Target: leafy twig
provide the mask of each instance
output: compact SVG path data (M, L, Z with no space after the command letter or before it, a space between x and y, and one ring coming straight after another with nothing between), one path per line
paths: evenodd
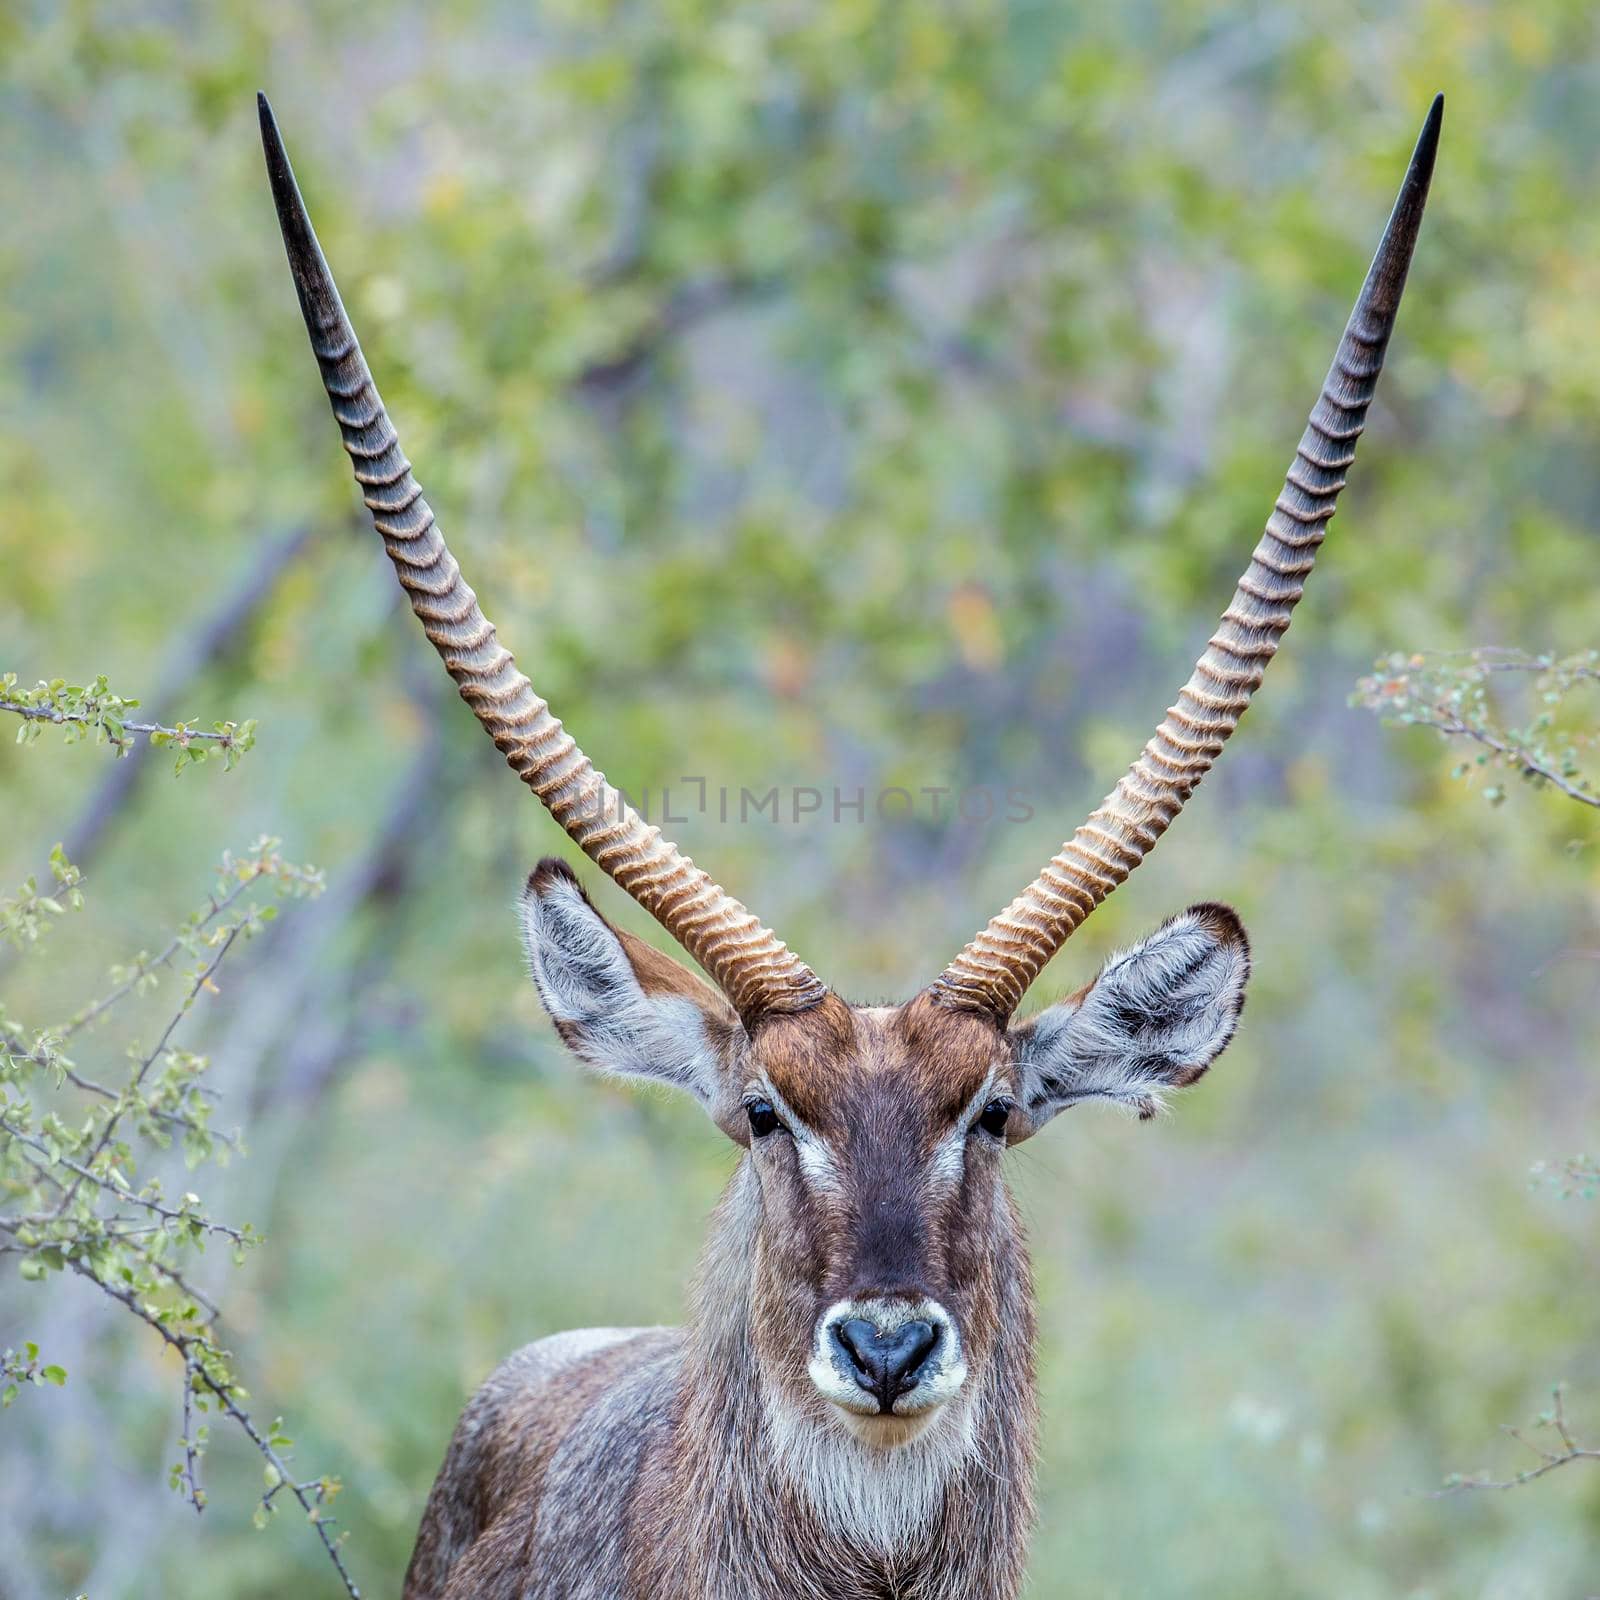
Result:
M54 882L52 892L42 893L34 876L27 877L15 895L0 897L0 936L19 949L38 943L52 925L51 919L64 915L67 909L77 910L82 908L81 873L67 858L59 844L51 851L50 866Z
M110 743L121 757L133 750L137 737L146 738L152 747L177 750L176 771L220 753L228 769L254 744L255 722L222 721L203 728L183 721L171 725L130 719L126 714L139 706L139 700L113 694L104 675L87 686L69 685L63 680L40 681L32 690L20 689L16 673L0 673L0 712L9 712L23 719L18 732L18 743L31 743L47 723L66 727L69 740L93 737L96 743Z
M219 1351L200 1335L176 1334L159 1315L138 1300L132 1291L105 1280L88 1265L75 1260L70 1263L74 1271L90 1281L148 1325L184 1358L188 1389L203 1388L225 1414L235 1421L263 1456L270 1471L263 1504L268 1505L281 1487L289 1488L317 1532L351 1599L360 1600L360 1592L341 1557L342 1537L333 1537L334 1520L324 1514L321 1508L339 1492L339 1480L328 1478L295 1482L280 1449L293 1442L282 1438L275 1423L270 1435L264 1434L238 1403L239 1388L225 1376L218 1376L216 1358L225 1358L225 1352Z
M199 1370L191 1350L185 1349L182 1394L183 1415L181 1440L184 1456L178 1473L185 1496L198 1515L203 1512L206 1502L205 1493L199 1482L198 1463L201 1450L206 1440L206 1432L203 1426L197 1432L194 1420L194 1389Z
M165 1222L175 1224L186 1230L215 1233L242 1247L256 1242L257 1236L249 1229L238 1229L209 1219L197 1210L198 1197L186 1195L183 1209L166 1207L148 1191L134 1192L123 1182L113 1181L88 1166L82 1165L0 1115L0 1131L44 1157L45 1167L60 1166L74 1174L76 1180L72 1186L64 1189L59 1209L49 1220L56 1222L77 1196L78 1186L86 1180L120 1199L140 1207Z
M66 1372L58 1365L40 1363L38 1344L28 1341L21 1354L9 1347L0 1354L0 1409L9 1408L14 1402L24 1384L38 1385L48 1383L60 1388L66 1382Z
M212 985L213 976L231 949L241 930L241 924L224 931L214 956L196 975L182 1003L166 1024L154 1048L147 1053L139 1063L126 1094L117 1101L107 1116L87 1163L88 1171L79 1173L81 1177L92 1177L95 1163L110 1142L121 1118L129 1107L136 1103L150 1070L165 1052L173 1034L203 989ZM75 1196L76 1184L63 1203L64 1210Z
M1546 1182L1565 1198L1593 1199L1600 1195L1600 1160L1581 1154L1569 1157L1554 1165L1542 1160L1534 1164L1530 1177L1537 1186Z
M269 867L232 874L234 882L222 896L212 895L205 910L197 914L153 958L143 951L128 965L117 970L114 986L106 995L82 1009L56 1031L57 1037L64 1040L94 1021L131 993L152 981L155 969L167 965L180 950L197 950L196 937L217 918L231 908Z
M1579 1461L1600 1459L1600 1449L1579 1444L1570 1429L1564 1413L1564 1388L1558 1384L1553 1390L1553 1405L1536 1419L1533 1427L1552 1430L1558 1443L1558 1448L1549 1448L1533 1439L1521 1428L1507 1425L1501 1430L1538 1456L1539 1464L1504 1479L1494 1479L1485 1474L1451 1476L1432 1497L1441 1498L1469 1491L1504 1491L1518 1488Z
M269 884L285 896L319 893L322 875L283 861L274 840L262 839L243 855L224 855L219 886L158 953L115 971L113 988L57 1030L32 1033L0 1011L0 1253L19 1256L20 1275L33 1283L70 1268L155 1331L183 1360L181 1453L169 1481L199 1513L207 1504L200 1471L209 1433L196 1414L216 1408L235 1422L265 1459L266 1486L256 1517L263 1525L285 1487L310 1519L349 1596L358 1597L325 1508L340 1488L335 1478L296 1480L287 1471L287 1440L277 1422L264 1431L250 1415L228 1351L218 1342L219 1307L186 1274L181 1253L220 1238L239 1260L260 1236L207 1213L194 1193L167 1204L158 1180L129 1181L145 1146L167 1147L169 1129L180 1129L191 1165L213 1153L206 1093L197 1081L209 1063L175 1044L177 1029L238 943L267 924L275 908L242 898L253 885ZM65 1058L63 1042L151 983L182 949L197 957L188 982L150 1047L128 1050L133 1065L120 1089ZM30 886L0 907L22 942L34 947L62 905ZM25 1383L65 1383L65 1370L40 1364L34 1346L22 1357L6 1353L0 1400L10 1405ZM88 1117L35 1107L36 1092L69 1085L87 1095ZM59 892L81 903L76 871L58 849L51 861Z
M1580 804L1600 810L1600 795L1578 761L1580 747L1594 744L1593 736L1564 731L1558 714L1566 698L1579 687L1600 683L1600 651L1589 651L1564 659L1493 648L1442 654L1394 654L1378 663L1376 673L1360 681L1353 700L1391 721L1433 728L1445 737L1463 739L1479 747L1478 766L1490 765L1514 773L1536 786L1548 785ZM1531 676L1539 708L1524 727L1507 722L1487 692L1490 679L1507 673ZM1491 785L1483 793L1492 804L1504 800L1505 790ZM1472 767L1463 762L1456 774L1463 777Z

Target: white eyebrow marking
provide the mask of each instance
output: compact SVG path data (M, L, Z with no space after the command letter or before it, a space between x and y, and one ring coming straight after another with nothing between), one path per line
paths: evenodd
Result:
M999 1068L994 1065L978 1089L962 1109L953 1128L936 1146L927 1168L930 1181L937 1186L953 1188L959 1185L964 1175L967 1140L976 1113L992 1096Z
M831 1152L823 1141L807 1131L804 1135L796 1135L796 1153L802 1170L808 1179L819 1188L833 1192L837 1191L840 1186L838 1167Z
M758 1080L745 1091L747 1095L753 1093L769 1099L787 1127L795 1143L797 1157L802 1173L816 1188L836 1193L842 1186L838 1165L826 1142L798 1116L780 1093L768 1081Z

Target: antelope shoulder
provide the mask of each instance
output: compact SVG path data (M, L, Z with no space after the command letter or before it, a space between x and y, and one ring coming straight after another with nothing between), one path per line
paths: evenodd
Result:
M407 1575L403 1600L445 1600L465 1594L481 1600L524 1593L513 1573L525 1578L524 1557L536 1534L544 1546L546 1521L557 1538L573 1509L567 1503L578 1483L564 1481L575 1457L591 1453L598 1424L618 1415L618 1403L637 1404L635 1376L656 1388L677 1364L683 1338L679 1330L657 1327L570 1330L529 1343L500 1364L472 1397L462 1415L424 1511L418 1542Z

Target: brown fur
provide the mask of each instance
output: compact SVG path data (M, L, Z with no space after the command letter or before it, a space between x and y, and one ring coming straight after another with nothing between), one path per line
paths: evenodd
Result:
M564 895L567 960L543 974L547 1003L568 1007L561 1033L586 1060L605 1061L607 1016L572 989L586 976L628 1005L665 1001L673 1027L699 1026L712 1067L694 1066L696 1093L745 1152L717 1208L700 1262L686 1329L557 1336L524 1349L498 1370L467 1407L427 1505L404 1594L410 1600L1004 1600L1019 1593L1026 1558L1036 1426L1033 1299L1024 1236L1002 1173L1003 1150L1052 1114L1026 1086L1027 1051L1044 1049L1032 1024L1012 1031L925 993L899 1008L854 1008L831 994L804 1014L771 1016L748 1033L721 996L659 952L576 907L571 872L551 863L530 880L531 895ZM828 1315L862 1301L936 1304L957 1331L967 1378L928 1418L845 1417L810 1372ZM1157 952L1180 980L1242 945L1243 931L1223 908L1197 908L1181 964ZM797 1129L751 1136L750 1095L779 1101ZM976 1106L996 1096L1014 1105L1002 1138L976 1125ZM1239 1002L1231 989L1219 1005L1224 1043ZM1058 1011L1057 1038L1092 985ZM1192 1065L1171 1064L1168 1083L1199 1075ZM1142 1106L1142 1079L1122 1096Z

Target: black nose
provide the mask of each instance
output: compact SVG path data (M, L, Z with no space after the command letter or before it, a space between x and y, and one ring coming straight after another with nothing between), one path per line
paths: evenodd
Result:
M881 1413L891 1412L895 1398L917 1386L919 1371L939 1343L939 1334L930 1322L912 1319L885 1333L864 1319L851 1319L836 1325L831 1332L858 1384L878 1400Z

